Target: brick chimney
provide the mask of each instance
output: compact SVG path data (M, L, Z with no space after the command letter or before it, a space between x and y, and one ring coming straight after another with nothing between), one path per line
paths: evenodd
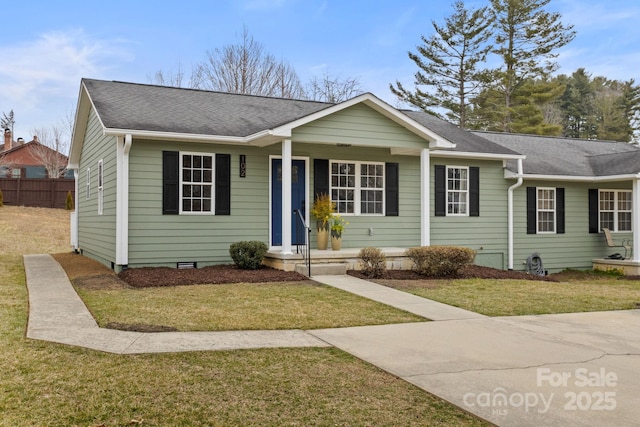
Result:
M4 151L10 150L12 147L12 134L10 129L6 128L4 131Z

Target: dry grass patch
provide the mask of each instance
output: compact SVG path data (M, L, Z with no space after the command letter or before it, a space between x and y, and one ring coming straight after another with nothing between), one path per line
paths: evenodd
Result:
M640 280L619 280L615 277L600 274L584 273L572 273L557 276L560 282L503 279L499 280L479 279L449 280L379 281L379 283L437 301L490 316L529 315L633 309L640 307Z

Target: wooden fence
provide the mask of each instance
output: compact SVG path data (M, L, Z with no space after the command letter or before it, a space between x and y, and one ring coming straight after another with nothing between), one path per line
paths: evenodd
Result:
M46 179L24 178L0 178L0 190L3 194L4 204L9 205L55 208L60 208L64 209L66 206L66 197L69 190L74 197L75 190L75 179Z

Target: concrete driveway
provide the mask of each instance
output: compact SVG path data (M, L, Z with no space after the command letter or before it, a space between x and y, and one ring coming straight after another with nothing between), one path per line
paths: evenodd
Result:
M640 424L640 310L453 320L422 323L347 328L309 331L319 338L500 426L634 426Z

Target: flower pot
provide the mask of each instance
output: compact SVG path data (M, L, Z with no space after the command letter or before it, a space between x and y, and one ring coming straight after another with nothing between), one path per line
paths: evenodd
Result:
M317 228L317 248L320 250L326 250L328 246L329 231L328 230L323 228L319 228L318 230Z
M343 238L339 237L332 236L331 242L332 250L337 251L339 251L341 248L342 239Z

